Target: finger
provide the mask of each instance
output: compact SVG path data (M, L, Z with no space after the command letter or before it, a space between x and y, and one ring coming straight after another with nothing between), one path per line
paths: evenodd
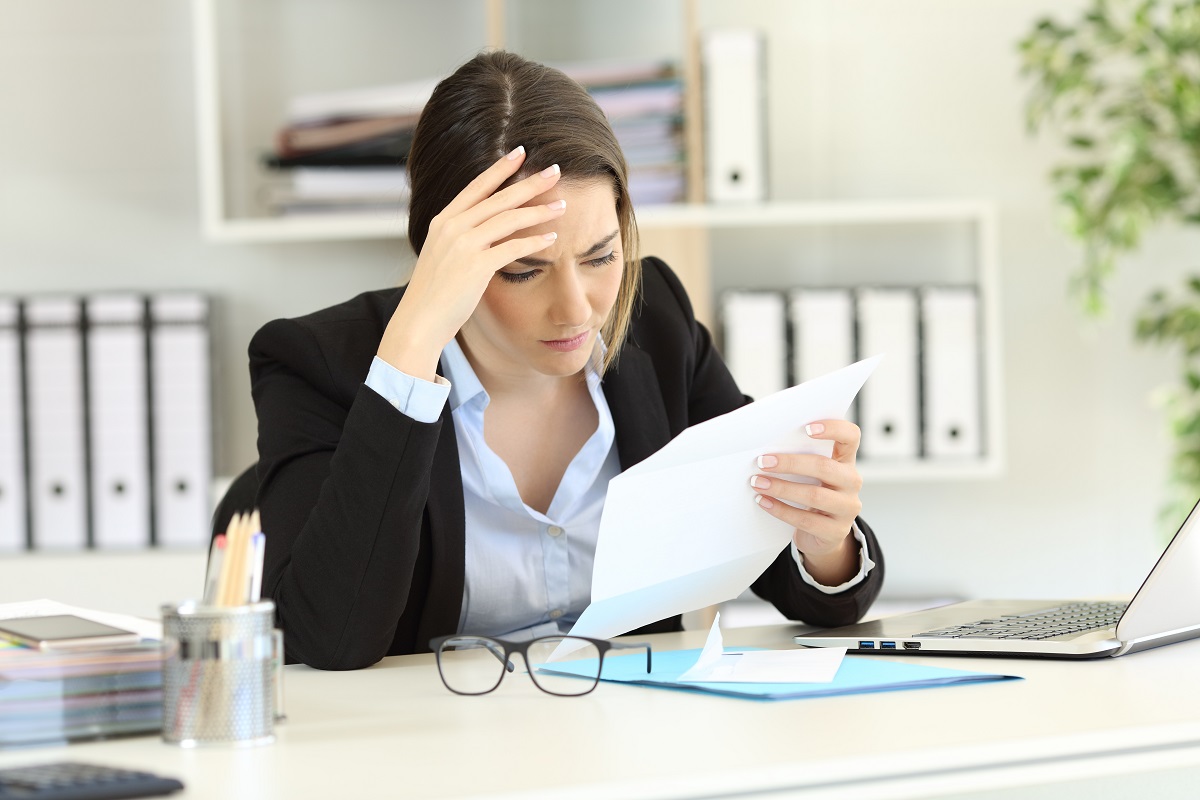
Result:
M495 162L487 169L474 178L443 210L442 214L451 217L456 216L495 194L497 189L509 178L517 172L525 161L525 151L523 146L519 146Z
M847 491L858 492L862 487L862 478L853 463L846 463L818 454L766 454L758 458L757 465L761 471L769 473L797 475L813 478L823 485Z
M565 200L559 199L547 204L541 204L534 206L524 206L503 212L487 220L473 231L471 235L477 239L481 247L487 247L503 241L524 230L535 227L562 216L565 212L566 204Z
M545 234L539 234L534 236L509 239L490 248L487 253L486 269L495 272L514 261L540 251L551 245L557 239L557 234L552 232Z
M756 499L760 507L767 513L786 523L808 537L816 539L826 547L837 546L850 530L850 525L845 521L815 511L796 508L759 494ZM820 546L806 549L821 549Z
M808 507L814 511L845 520L853 520L861 512L862 504L857 494L840 491L821 486L784 480L763 475L755 475L749 480L755 492L773 499Z
M459 218L465 226L473 228L479 226L491 218L505 211L521 207L536 197L548 191L559 181L561 174L559 167L555 164L498 191L461 212Z
M813 422L805 426L805 432L811 438L821 440L831 440L835 442L835 448L833 457L840 461L853 462L860 444L861 436L861 429L855 424L846 420L834 419L827 419Z

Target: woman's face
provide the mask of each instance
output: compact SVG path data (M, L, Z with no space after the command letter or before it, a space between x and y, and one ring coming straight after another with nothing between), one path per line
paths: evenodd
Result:
M494 275L472 317L461 330L461 340L474 366L492 374L518 378L536 375L563 377L577 374L585 367L617 297L623 271L623 254L613 188L610 181L572 182L565 178L549 191L526 204L533 206L561 199L567 201L563 217L517 233L520 238L555 231L559 236L548 248L504 267Z

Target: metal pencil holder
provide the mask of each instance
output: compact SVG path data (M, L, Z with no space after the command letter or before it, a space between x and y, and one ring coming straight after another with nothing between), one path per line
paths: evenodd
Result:
M274 628L274 602L267 600L240 606L221 607L203 606L192 601L162 606L163 640L166 651L163 676L163 741L187 747L209 744L257 745L273 742L278 682L282 680L282 634Z

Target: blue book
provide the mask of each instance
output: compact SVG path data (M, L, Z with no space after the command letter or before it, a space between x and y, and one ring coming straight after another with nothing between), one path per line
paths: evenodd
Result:
M829 683L700 683L679 681L680 676L697 662L701 650L694 649L653 653L653 672L645 673L645 655L635 654L605 657L601 680L665 688L695 691L749 699L769 700L810 697L820 697L945 686L961 684L1022 679L1016 676L959 670L886 660L871 656L858 657L850 656L843 661L834 680ZM595 671L595 658L536 665L539 671L590 677Z

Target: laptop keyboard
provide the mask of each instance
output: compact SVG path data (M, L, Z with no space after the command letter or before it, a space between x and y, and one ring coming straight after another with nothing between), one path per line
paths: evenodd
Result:
M1128 604L1122 603L1096 602L1078 602L1041 610L1022 615L1008 615L980 620L962 625L955 625L921 633L916 636L931 638L1013 639L1042 640L1115 626Z

